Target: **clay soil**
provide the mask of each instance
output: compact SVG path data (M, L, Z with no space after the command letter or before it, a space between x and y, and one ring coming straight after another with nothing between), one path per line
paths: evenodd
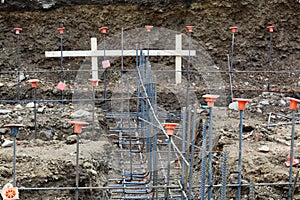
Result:
M16 78L18 66L17 57L16 39L13 29L18 26L23 28L20 38L21 68L25 77L21 85L21 99L33 99L33 91L25 80L39 77L43 82L37 91L37 99L61 99L60 92L54 87L60 80L60 64L58 58L45 58L44 51L59 50L59 38L57 27L65 26L64 43L64 50L75 50L90 49L90 37L101 37L97 27L109 26L109 35L120 33L121 29L130 30L150 24L156 27L163 27L186 34L186 25L195 25L192 36L210 56L219 70L227 88L229 81L227 54L231 54L231 37L230 26L239 26L235 38L235 55L233 65L233 80L234 96L254 99L245 112L244 121L248 128L244 129L243 183L265 183L288 182L289 178L288 169L285 164L290 147L291 125L268 127L269 113L275 113L290 116L291 112L288 108L287 96L299 97L298 93L300 81L299 77L300 33L300 3L294 0L230 1L196 1L186 8L182 3L156 3L144 5L137 4L89 5L77 5L46 10L37 10L33 11L9 9L0 13L0 22L2 33L0 37L0 95L2 100L17 100ZM17 138L20 142L17 148L17 175L18 187L63 187L74 186L75 174L75 143L71 142L72 128L68 123L73 109L72 104L38 104L45 109L38 114L39 139L34 141L33 110L26 107L24 102L21 111L16 109L17 103L1 103L1 110L12 110L7 113L1 113L0 126L20 120L19 115L27 126L21 130L21 135ZM237 183L238 133L239 116L237 111L227 110L226 101L228 93L227 89L216 106L214 124L214 182L217 184L221 182L222 151L228 151L227 183ZM111 148L115 146L106 137L111 126L115 126L115 122L107 120L100 109L95 112L100 116L98 129L101 133L101 137L95 139L86 137L82 140L81 178L80 186L105 186L107 177L114 172L111 159ZM287 199L288 186L278 184L273 186L256 186L252 199ZM0 153L0 187L12 180L12 148L1 148ZM74 195L73 191L68 192L46 191L21 191L21 199L72 199ZM64 58L64 66L70 71L65 73L67 83L74 83L76 71L86 61L82 58ZM158 104L172 111L181 110L174 100L169 98L165 89L158 89ZM196 72L192 72L191 82L199 100L204 93L215 93L215 90L203 89L204 83L196 79ZM195 153L194 178L194 185L200 185L201 152ZM80 194L89 199L101 199L105 194L93 191L85 191ZM268 25L275 25L275 30L272 36L272 59L270 63L269 49L270 34L267 29ZM237 188L227 188L227 199L237 199ZM276 117L271 117L272 123L287 123L292 120L277 115ZM108 73L108 82L113 85L119 74ZM249 199L249 188L242 188L242 199ZM296 146L300 145L299 128L296 124ZM293 199L300 199L300 191L296 185ZM7 130L2 129L1 133L8 139L12 139ZM67 90L64 98L72 99L72 90ZM270 93L266 93L268 73L270 78ZM201 146L201 131L199 127L197 145ZM219 199L220 189L215 188L215 198ZM118 59L111 68L115 69L121 63ZM44 133L51 129L53 134L50 138ZM173 64L170 60L151 60ZM201 118L207 118L207 111L203 110ZM294 177L300 169L296 166L293 171ZM300 158L299 151L296 147L295 157ZM102 97L102 90L97 92L96 96ZM261 151L262 146L269 149ZM129 59L124 62L135 62Z

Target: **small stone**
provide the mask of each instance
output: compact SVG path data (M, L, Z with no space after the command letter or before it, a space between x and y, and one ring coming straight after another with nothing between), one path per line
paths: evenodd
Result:
M262 100L260 103L260 104L265 105L269 105L269 103L270 105L269 100L265 99L266 100Z
M5 109L1 109L0 112L0 114L8 114L12 112L12 110Z
M9 140L5 140L2 144L1 146L4 148L6 147L10 147L13 146L13 141Z
M90 112L83 110L79 110L75 111L72 115L71 113L71 117L77 118L86 116L90 116L92 114Z
M27 108L33 108L34 106L34 102L31 102L27 104L26 107Z
M5 133L9 130L6 128L0 128L0 134L2 135L7 134Z
M18 115L17 121L18 123L22 123L23 119L23 117L19 116Z
M69 136L68 136L66 140L66 144L73 144L77 142L77 135L71 135Z
M269 152L270 150L268 146L264 145L263 147L262 145L259 149L260 152Z
M43 113L45 108L46 107L41 107L37 109L38 114L39 113Z
M16 110L23 110L24 109L22 105L18 104L13 108Z
M2 83L0 83L0 87L3 87L5 85Z
M259 108L257 108L256 112L258 113L262 113L262 110Z
M229 109L235 110L238 111L238 102L233 102L229 104Z
M286 104L287 104L285 100L281 99L279 103L281 104L279 105L286 106Z

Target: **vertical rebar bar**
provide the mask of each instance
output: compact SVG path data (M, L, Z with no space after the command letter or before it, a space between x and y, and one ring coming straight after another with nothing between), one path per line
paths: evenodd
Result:
M12 145L14 145L13 154L13 186L16 187L16 136L14 136L14 142L13 140L14 144Z
M209 161L208 170L208 186L209 184L208 191L208 198L209 200L212 198L212 194L213 186L212 188L213 183L212 170L212 155L213 143L212 138L213 140L212 131L212 125L213 119L212 121L213 115L213 109L211 106L209 109L209 158L208 163Z
M104 109L102 110L107 111L107 105L106 94L107 84L106 86L107 82L106 83L107 75L107 68L105 68L104 73L104 93L103 98L104 96ZM104 48L103 60L105 61L106 57L106 37L104 33L103 49Z
M186 148L185 144L186 142L187 122L187 111L188 107L187 107L182 110L184 110L183 113L183 121L182 138L182 148L181 152L183 157L185 158L185 154ZM182 172L181 179L182 190L181 197L182 200L184 199L184 191L186 188L184 187L185 179L185 163L183 159L181 159Z
M242 163L242 141L243 125L243 112L245 111L241 110L240 111L240 116L239 133L239 152L238 157L239 155L238 162L238 182L239 186L238 187L238 200L242 199L241 198L241 183L242 175L241 177Z
M201 166L201 185L200 196L201 200L204 200L205 198L205 189L206 171L206 121L204 118L202 122L203 123L202 128L202 149Z
M95 88L96 87L92 86L92 134L94 137L95 125Z
M270 42L269 55L269 61L268 76L267 90L269 93L270 89L270 72L272 65L272 31L270 31L270 39L269 44Z
M168 166L167 171L168 169L167 174L167 186L171 185L170 184L170 174L171 166L170 168L171 160L171 150L172 140L172 136L170 135L168 139Z
M232 99L233 97L232 83L233 77L232 78L233 74L233 69L234 53L234 46L235 34L236 33L232 32L232 37L231 52L231 56L229 68L230 84L230 91L229 98L227 99Z
M61 54L60 59L61 75L61 82L65 83L64 82L64 75L63 60L63 34L60 34L60 48ZM64 97L63 90L61 90L61 99L62 101Z
M293 182L293 177L292 172L293 168L293 164L294 156L293 158L294 152L294 143L295 127L295 110L292 110L292 125L291 138L290 155L290 159L289 176L289 184L288 199L291 200L291 196L293 192L292 190L293 190L292 184Z
M254 188L253 185L252 176L250 176L250 182L249 195L249 200L253 200L253 192Z
M36 86L34 89L34 125L35 133L34 131L35 139L37 139L37 114L36 99Z
M76 186L75 195L75 200L78 200L78 195L79 197L78 193L79 181L79 149L80 137L78 133L77 135L77 147L76 152L77 150L76 155L76 184L75 182Z
M18 73L18 100L22 99L21 98L20 93L20 80L21 82L20 78L21 72L20 73L21 68L20 57L20 38L19 34L15 35L17 36L17 57Z
M196 125L196 107L194 107L193 111L192 128L191 144L190 161L189 177L188 192L188 199L192 199L191 197L192 187L193 171L193 164L195 148L195 141Z
M222 170L222 181L221 196L221 200L226 200L226 187L227 173L226 175L227 169L227 152L223 152Z

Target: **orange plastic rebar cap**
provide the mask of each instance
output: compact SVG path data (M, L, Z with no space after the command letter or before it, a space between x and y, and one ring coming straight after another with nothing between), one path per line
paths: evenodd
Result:
M30 83L31 83L32 87L35 88L37 87L37 83L41 81L38 79L32 79L27 81Z
M214 103L219 96L220 95L213 95L207 94L202 96L204 97L202 98L205 98L205 102L206 101L208 106L210 107L214 107Z
M17 35L21 33L19 32L22 31L22 28L14 28L15 32Z
M194 26L186 26L186 27L188 30L188 32L193 32L193 30Z
M269 26L267 27L269 30L269 32L273 32L275 27L276 26L271 25L273 26Z
M291 97L287 97L288 100L290 100L290 109L293 110L297 110L297 106L300 101L299 99L296 99Z
M90 123L85 122L75 121L70 121L67 123L73 124L74 128L74 133L77 134L81 134L82 132L82 128L84 125L88 125Z
M65 28L64 27L60 27L59 29L58 27L58 30L61 35L65 33L64 32Z
M168 136L170 136L174 135L174 131L176 127L178 124L176 123L165 123L163 124L166 130Z
M102 27L98 29L100 30L102 34L106 34L108 29L108 27Z
M149 32L152 30L153 26L149 25L146 25L145 27L148 33Z
M231 99L234 101L237 101L238 103L238 110L245 110L246 106L246 103L252 100L250 99L236 98Z
M238 27L235 26L228 28L231 29L232 33L235 33Z

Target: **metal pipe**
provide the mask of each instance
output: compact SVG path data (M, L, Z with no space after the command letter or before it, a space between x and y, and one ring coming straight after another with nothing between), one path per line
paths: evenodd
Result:
M294 152L294 144L295 128L295 110L292 110L292 125L291 138L290 155L290 159L289 176L289 184L290 182L288 194L288 199L291 200L291 196L293 192L293 186L292 188L293 181L293 177L292 173L293 168Z
M239 153L238 157L239 155L238 162L238 184L241 185L241 178L242 162L242 141L243 125L243 112L245 111L241 110L240 111L240 116L239 133ZM241 186L239 186L238 189L238 200L242 199L241 198Z
M213 119L212 121L213 115L213 109L211 106L209 109L209 158L208 163L209 161L208 172L208 184L211 185L213 184L212 169L212 153L213 145L212 138L213 140L212 131L212 127ZM208 187L208 200L210 200L212 197L212 187Z
M203 119L202 132L202 148L201 171L201 181L200 196L201 200L204 200L205 198L205 187L206 174L205 176L206 168L206 123L205 119Z

